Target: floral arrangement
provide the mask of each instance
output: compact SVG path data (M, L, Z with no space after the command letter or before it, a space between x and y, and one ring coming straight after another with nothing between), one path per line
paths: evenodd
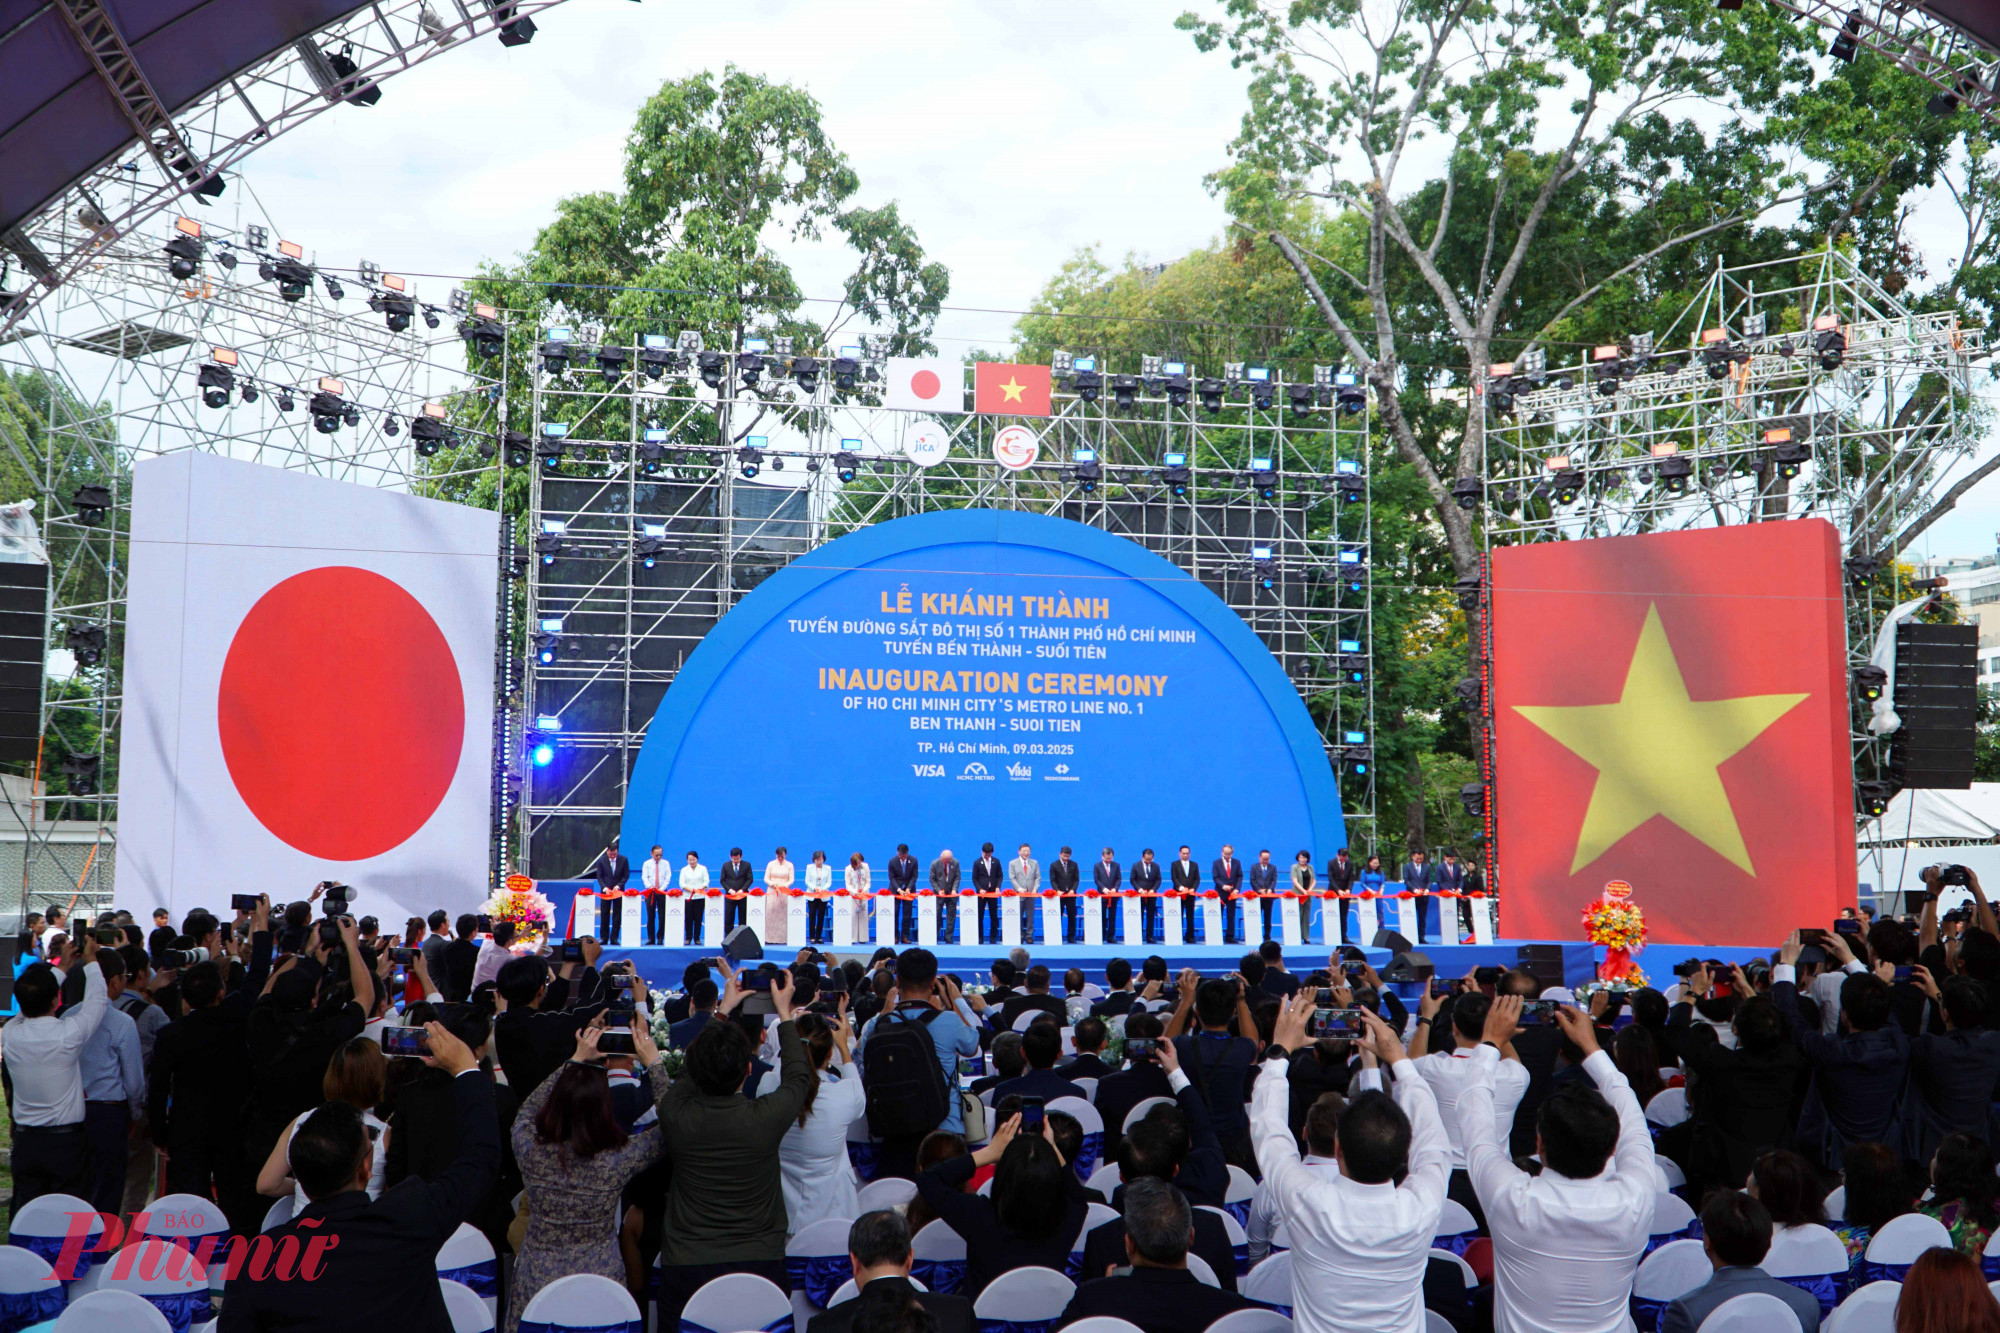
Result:
M536 951L547 941L553 926L554 908L549 898L538 890L531 888L523 890L502 888L491 895L477 910L477 914L490 916L496 924L503 921L513 922L515 929L515 937L509 948L518 955Z
M679 1079L684 1066L685 1052L671 1043L671 1025L664 1016L664 1005L657 1005L651 1020L652 1035L670 1079Z
M1643 912L1630 901L1630 886L1619 880L1607 885L1603 896L1585 907L1582 916L1587 941L1606 947L1606 957L1598 972L1604 981L1627 981L1636 973L1639 979L1635 984L1644 985L1644 977L1632 963L1632 956L1643 949L1647 937Z

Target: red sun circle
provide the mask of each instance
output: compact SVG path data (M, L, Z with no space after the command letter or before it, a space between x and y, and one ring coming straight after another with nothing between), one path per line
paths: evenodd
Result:
M913 395L923 399L935 398L941 390L941 383L938 375L930 369L917 370L911 377L910 386Z
M465 722L461 675L445 636L421 604L391 579L356 567L325 567L294 575L268 590L243 618L227 651L219 684L216 721L224 759L237 790L261 824L274 836L307 855L341 862L373 858L402 844L428 821L444 797L461 760Z

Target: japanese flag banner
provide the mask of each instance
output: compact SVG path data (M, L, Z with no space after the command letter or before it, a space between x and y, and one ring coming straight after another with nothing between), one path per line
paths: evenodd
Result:
M190 451L144 460L134 466L115 900L142 919L154 907L225 909L229 894L269 892L275 901L300 900L319 880L336 879L355 887L354 910L393 923L440 908L467 912L486 896L490 816L498 524L486 511Z
M960 413L964 412L964 373L962 364L941 358L909 358L891 357L885 363L884 407L897 410Z

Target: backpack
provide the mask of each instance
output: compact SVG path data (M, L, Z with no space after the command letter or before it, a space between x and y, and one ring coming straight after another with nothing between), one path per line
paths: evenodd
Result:
M870 1133L881 1139L905 1139L930 1133L948 1118L950 1090L928 1027L943 1011L928 1008L914 1023L905 1018L901 1009L880 1016L867 1043L862 1076Z

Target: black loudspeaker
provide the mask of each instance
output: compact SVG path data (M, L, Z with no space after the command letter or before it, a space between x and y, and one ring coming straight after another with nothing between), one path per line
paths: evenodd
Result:
M1924 789L1968 789L1973 779L1978 702L1977 654L1978 626L1967 624L1918 624L1903 622L1896 627L1896 662L1893 704L1902 724L1891 740L1890 774L1902 787Z
M759 938L753 929L746 924L738 927L727 934L721 947L724 955L729 958L734 966L740 966L745 960L754 961L763 959L763 950Z
M1386 949L1396 954L1408 953L1413 947L1411 941L1396 932L1379 927L1369 947L1379 949Z
M1563 949L1561 945L1534 944L1517 946L1516 968L1532 974L1543 989L1565 985Z
M48 565L0 561L0 761L34 761L40 735L41 692L46 653L44 637L49 583Z
M1384 979L1401 982L1427 982L1435 976L1435 967L1426 954L1416 951L1406 950L1396 953L1390 964Z

